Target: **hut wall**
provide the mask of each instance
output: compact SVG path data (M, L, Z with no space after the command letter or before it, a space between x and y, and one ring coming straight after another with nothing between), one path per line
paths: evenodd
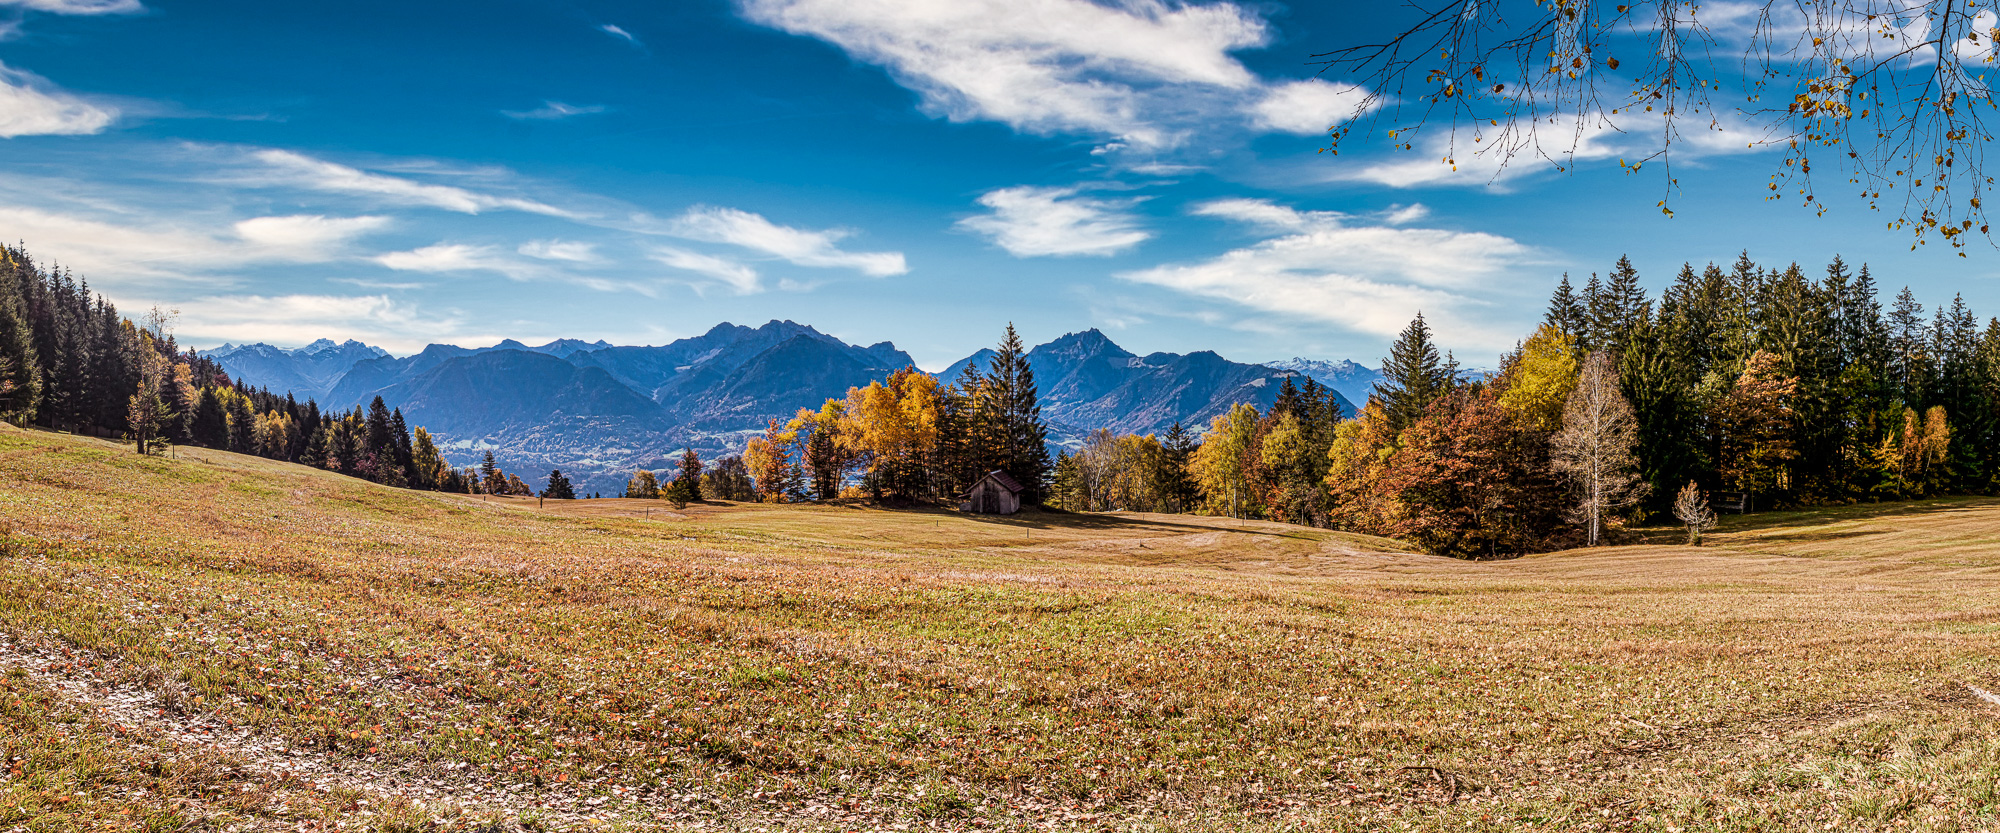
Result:
M967 500L961 504L961 510L972 513L1009 515L1017 513L1020 508L1019 496L990 479L983 479L967 494Z

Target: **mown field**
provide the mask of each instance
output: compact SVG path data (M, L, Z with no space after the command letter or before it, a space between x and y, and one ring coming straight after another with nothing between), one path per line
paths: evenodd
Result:
M1030 514L1005 520L853 507L691 506L612 500L547 505L394 491L299 467L205 450L157 460L88 439L6 431L0 447L0 830L1074 829L1079 830L1985 830L2000 825L2000 712L1966 688L2000 689L2000 501L1958 500L1731 519L1704 549L1648 545L1471 564L1413 554L1394 542L1281 525L1172 516Z

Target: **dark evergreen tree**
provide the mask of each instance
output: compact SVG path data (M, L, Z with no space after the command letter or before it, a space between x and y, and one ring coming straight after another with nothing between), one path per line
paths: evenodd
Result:
M390 431L394 445L394 464L404 485L417 483L420 478L415 470L414 451L414 441L408 426L399 408L394 408L390 414Z
M1889 348L1889 375L1898 400L1910 409L1922 412L1926 407L1932 365L1929 350L1931 340L1923 316L1924 309L1906 285L1898 295L1887 317Z
M1607 350L1614 356L1623 356L1627 342L1638 328L1650 319L1650 304L1639 282L1639 274L1627 257L1621 257L1611 273L1609 281L1600 286L1594 274L1587 294L1590 298L1589 315L1589 351Z
M568 500L576 498L571 484L567 477L559 470L552 470L548 478L546 487L541 494L543 498Z
M981 388L978 406L985 414L976 418L984 423L985 445L993 459L994 467L1010 474L1024 487L1023 502L1040 503L1045 496L1052 468L1034 375L1027 361L1025 349L1013 326L1009 324Z
M257 419L246 396L236 395L228 398L224 409L228 419L227 449L240 453L255 454L255 430Z
M191 425L192 440L194 444L211 448L228 449L230 440L228 417L217 389L211 387L201 390Z
M1545 323L1557 330L1574 338L1579 338L1586 334L1589 328L1588 315L1584 305L1572 288L1568 274L1564 273L1545 314Z
M6 250L0 250L0 420L21 424L34 420L41 404L42 382L39 360L19 280L9 269L14 264Z
M1394 430L1399 431L1421 418L1433 402L1450 391L1455 384L1455 371L1439 354L1421 311L1402 332L1392 347L1390 355L1382 360L1382 380L1376 384L1374 395L1380 402Z
M1163 441L1163 471L1159 477L1160 489L1172 512L1192 512L1200 503L1202 497L1199 484L1190 469L1192 459L1200 444L1200 439L1176 420Z

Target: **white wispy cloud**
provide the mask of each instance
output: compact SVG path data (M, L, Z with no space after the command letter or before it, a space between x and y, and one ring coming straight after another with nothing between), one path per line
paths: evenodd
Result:
M581 115L599 114L609 111L605 105L576 106L557 101L549 100L544 102L542 107L533 110L521 111L501 111L504 115L517 120L558 120Z
M442 243L407 251L391 252L376 256L373 260L383 266L393 270L429 273L446 273L480 271L496 272L514 280L527 280L547 276L548 272L537 265L509 257L498 248L490 246Z
M1420 310L1458 346L1503 347L1511 336L1470 310L1487 305L1484 297L1498 276L1537 260L1537 253L1517 241L1492 234L1368 224L1338 213L1301 211L1260 199L1227 199L1196 206L1194 214L1244 223L1268 236L1257 243L1206 260L1121 273L1120 278L1243 307L1264 314L1326 322L1377 336L1393 336Z
M759 274L750 266L727 258L699 253L675 247L659 246L649 256L656 261L672 268L702 275L725 284L739 294L749 294L761 291L762 287Z
M362 235L386 228L392 221L384 216L330 217L322 215L261 216L234 223L235 234L246 243L270 253L282 253L288 258L300 260L331 260L339 250Z
M638 46L642 45L638 38L628 31L618 26L610 24L604 24L597 27L598 30L625 41L633 45Z
M367 171L285 150L267 149L252 152L249 157L264 168L255 174L244 177L250 184L277 185L327 192L371 197L397 204L427 206L467 214L493 210L514 210L574 220L582 218L577 213L532 200L484 193L456 186L420 182L412 179Z
M0 8L12 8L49 13L74 15L128 14L142 12L146 9L139 0L0 0Z
M34 135L82 135L102 132L118 118L118 108L92 103L60 90L33 74L9 68L0 63L0 138Z
M413 304L394 301L386 295L238 294L202 297L189 300L157 299L183 310L176 335L189 344L249 343L302 344L317 338L354 339L399 353L415 352L431 341L482 343L498 340L488 334L465 330L465 317L455 312L431 313ZM156 299L136 299L140 307Z
M1076 132L1107 136L1145 148L1176 144L1189 122L1235 106L1230 103L1262 82L1228 53L1265 44L1270 39L1267 25L1256 13L1231 3L1177 4L1140 0L1107 5L1080 0L742 0L743 15L759 24L832 42L859 59L886 67L902 84L920 93L927 111L955 120L992 119L1032 133Z
M837 242L853 234L844 228L813 231L776 224L761 215L733 208L697 206L664 224L665 233L686 239L731 245L770 255L800 266L827 268L847 268L875 277L903 274L909 270L904 256L901 252L849 252L838 247Z
M34 251L50 252L66 266L106 286L125 286L164 281L227 281L216 273L248 265L331 262L353 256L345 249L356 237L388 226L387 218L303 216L250 218L224 228L146 220L136 222L130 215L105 218L10 205L0 208L0 225L10 237L27 242Z
M1358 85L1328 82L1318 78L1272 85L1248 110L1255 125L1270 130L1303 135L1327 132L1332 126L1353 118L1367 99L1368 90Z
M1015 257L1054 256L1108 256L1130 249L1152 237L1128 210L1133 200L1106 200L1079 196L1080 187L1049 187L1021 186L989 191L977 200L991 211L959 221L958 226L983 235Z
M1370 182L1396 188L1446 186L1507 188L1515 180L1551 172L1552 167L1622 158L1638 160L1652 156L1661 146L1666 126L1660 114L1624 113L1614 117L1608 114L1587 119L1580 127L1570 118L1560 118L1555 125L1542 125L1540 134L1511 140L1530 143L1474 142L1461 135L1455 152L1448 137L1435 137L1397 158L1375 158L1363 164L1333 167L1329 180ZM1769 129L1755 127L1737 115L1718 115L1711 121L1683 120L1673 139L1676 163L1697 163L1704 158L1760 152L1773 137Z
M522 244L517 250L519 254L543 260L561 261L573 263L595 263L601 261L595 252L596 244L588 242L553 240L537 240Z

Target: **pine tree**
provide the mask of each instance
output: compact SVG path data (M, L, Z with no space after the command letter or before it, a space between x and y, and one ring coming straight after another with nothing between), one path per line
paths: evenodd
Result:
M1889 375L1899 401L1910 408L1920 408L1928 399L1932 363L1928 350L1930 342L1923 317L1924 306L1917 302L1911 290L1906 285L1896 298L1887 319L1889 346Z
M399 472L401 482L414 488L425 488L415 485L419 479L419 475L415 468L415 456L414 441L406 421L399 408L392 410L390 421L390 431L395 447L395 468Z
M1185 513L1195 511L1202 499L1198 483L1189 468L1201 441L1176 420L1172 425L1163 443L1164 453L1162 460L1163 470L1159 476L1160 490L1170 512Z
M396 486L403 486L403 468L399 461L400 443L388 407L381 396L375 396L368 408L363 439L361 471L364 477L379 483Z
M229 425L225 409L216 389L212 387L202 389L191 424L191 431L194 443L204 447L226 450L229 446Z
M0 419L19 425L34 420L41 404L42 380L24 299L20 295L18 282L5 273L4 266L13 264L11 259L0 261L0 368L0 383L4 383L5 391L0 394ZM6 252L0 252L0 258L6 258Z
M1585 307L1572 288L1568 274L1564 273L1546 311L1544 323L1574 340L1584 336L1588 329L1588 319Z
M255 432L256 418L247 397L233 393L228 398L224 409L228 419L227 450L247 454L256 453Z
M1068 454L1065 449L1058 453L1055 463L1051 486L1053 501L1057 507L1067 511L1079 511L1083 508L1078 501L1080 488L1079 481L1080 473L1077 459Z
M1590 297L1588 350L1603 351L1614 357L1623 355L1626 344L1638 328L1650 318L1650 304L1639 282L1639 273L1627 257L1621 257L1614 268L1607 283L1599 285L1593 273L1591 286L1585 292Z
M484 452L479 466L480 482L486 494L510 494L509 482L503 471L498 467L495 453L489 449Z
M548 478L546 487L541 494L543 498L569 500L576 498L571 484L567 477L559 470L552 470Z
M1376 384L1374 398L1379 398L1394 430L1400 431L1420 418L1432 403L1452 389L1455 382L1453 370L1440 356L1431 338L1431 332L1422 314L1418 313L1392 346L1390 355L1382 360L1382 380Z
M1027 361L1024 346L1010 322L980 390L985 436L984 444L996 468L1014 477L1024 488L1023 503L1039 503L1044 499L1052 465L1047 449L1046 427L1042 420L1034 374Z

